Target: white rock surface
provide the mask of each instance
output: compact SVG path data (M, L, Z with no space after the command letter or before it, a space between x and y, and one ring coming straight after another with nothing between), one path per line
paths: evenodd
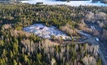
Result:
M65 40L66 39L70 37L68 36L61 31L59 30L55 27L54 26L48 27L42 24L33 24L33 25L23 28L24 31L27 32L33 33L38 36L44 38L52 39L51 38L52 36L56 36L55 37L60 39L61 38Z

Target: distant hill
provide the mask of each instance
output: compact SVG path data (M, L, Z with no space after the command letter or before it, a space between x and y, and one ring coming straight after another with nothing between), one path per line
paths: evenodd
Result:
M89 0L55 0L58 1L91 1ZM99 1L103 3L107 3L107 0L92 0L92 2L98 2Z
M88 0L55 0L58 1L90 1Z
M28 1L26 0L0 0L0 2L15 2L24 1ZM55 0L58 1L69 1L67 2L72 1L91 1L89 0ZM107 3L107 0L92 0L93 4L95 2L101 1L99 2L106 3ZM29 0L29 1L30 1L31 0Z
M12 2L21 1L23 0L0 0L0 2Z
M107 0L100 0L102 1L100 2L107 3Z
M0 0L1 1L21 1L19 0Z

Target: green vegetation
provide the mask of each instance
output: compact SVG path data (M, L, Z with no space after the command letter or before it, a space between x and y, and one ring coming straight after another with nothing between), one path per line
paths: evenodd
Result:
M22 30L25 27L35 23L43 23L47 25L48 26L54 25L55 26L61 30L62 30L72 36L73 35L77 36L79 35L75 32L73 32L73 30L78 29L80 29L79 24L80 24L82 20L90 22L86 19L85 19L85 15L91 11L91 12L95 13L102 12L107 13L107 7L102 7L84 6L74 7L63 5L52 6L48 5L24 4L8 4L6 5L0 4L0 65L21 65L19 64L26 65L48 65L52 64L59 65L83 65L87 63L84 61L88 56L88 58L91 57L96 60L91 63L91 65L95 65L96 64L101 65L101 60L97 54L95 57L94 48L91 52L88 47L91 45L83 44L75 44L73 40L72 39L71 45L61 45L45 46L52 43L47 42L47 44L45 44L44 40L33 34L27 33ZM101 22L104 22L104 20L100 19ZM104 30L106 31L106 29L107 26L103 26L106 28ZM64 28L62 27L65 26ZM97 18L96 20L98 20Z

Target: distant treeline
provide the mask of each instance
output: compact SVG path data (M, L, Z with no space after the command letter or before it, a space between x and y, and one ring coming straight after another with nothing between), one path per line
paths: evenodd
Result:
M26 1L24 0L0 0L0 1L4 2L9 1L7 2L12 1L10 2L14 1L12 2L21 1Z
M89 0L55 0L58 1L69 1L67 2L72 1L91 1ZM103 3L107 3L107 0L92 0L92 2L98 2L99 1Z
M55 0L58 1L90 1L88 0Z

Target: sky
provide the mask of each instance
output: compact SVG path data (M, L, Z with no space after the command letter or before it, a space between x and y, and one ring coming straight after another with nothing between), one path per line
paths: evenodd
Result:
M43 2L44 4L51 5L56 5L63 4L73 6L78 6L83 5L83 6L87 5L100 6L107 6L107 4L101 3L99 2L95 3L91 3L91 0L89 1L76 1L64 2L59 1L47 0L31 0L29 1L22 1L22 3L26 3L35 4L38 2Z

